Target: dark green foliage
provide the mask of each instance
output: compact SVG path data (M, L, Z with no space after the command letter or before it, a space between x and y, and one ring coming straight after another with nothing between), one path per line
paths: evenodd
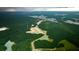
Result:
M0 51L5 51L6 49L7 48L3 45L0 45Z
M79 31L78 28L79 30L79 26L70 24L67 24L63 22L59 23L49 22L51 21L44 21L46 22L42 22L39 26L40 28L47 31L48 36L52 39L54 39L53 46L56 47L59 41L64 40L62 39L66 39L71 42L77 46L79 46L78 41L79 43L79 35L78 37L79 33L78 35Z
M27 14L23 15L20 15L23 13L19 12L14 12L16 13L10 12L12 13L6 12L0 12L0 27L4 27L4 26L9 28L8 30L4 31L0 31L0 49L1 51L6 50L6 47L3 45L9 40L10 40L16 43L15 44L13 47L12 47L14 51L27 51L29 50L30 52L31 48L31 42L36 39L37 39L43 35L41 34L36 35L34 34L26 34L25 32L29 30L30 30L32 24L34 24L34 27L39 20L35 19L37 18L28 17L32 15L38 15L36 16L41 15L42 15L42 14L48 17L49 18L53 18L53 17L57 19L58 23L56 23L48 21L42 22L39 26L40 28L46 31L47 31L47 36L48 34L49 38L53 40L53 42L49 42L44 40L43 41L39 41L35 42L36 49L37 48L47 48L62 47L64 46L67 51L68 50L73 50L76 48L72 49L74 48L67 49L64 44L60 44L59 46L59 42L60 42L65 39L70 43L71 43L77 47L76 49L79 50L79 25L70 24L63 22L66 20L70 20L74 21L75 20L71 18L78 18L79 20L79 15L77 15L75 14L79 12L41 12L43 13L37 12L23 12ZM68 14L64 16L66 18L62 18L64 17L60 14ZM57 13L61 15L56 15L54 14L58 14ZM66 44L66 41L65 42ZM63 48L62 49L60 48L62 50Z
M34 43L36 44L34 44L36 48L52 48L52 46L53 46L51 42L44 40L39 40Z

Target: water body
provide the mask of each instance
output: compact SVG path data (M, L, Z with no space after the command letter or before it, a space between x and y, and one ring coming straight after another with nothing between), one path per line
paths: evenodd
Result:
M0 31L4 31L8 29L7 27L2 27L1 29L0 27Z
M6 41L5 47L7 48L6 51L12 51L12 47L15 43L10 41L10 39L7 43Z

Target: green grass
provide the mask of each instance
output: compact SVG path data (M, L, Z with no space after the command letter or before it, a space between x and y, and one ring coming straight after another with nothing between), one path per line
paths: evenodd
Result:
M13 50L14 51L31 51L31 46L30 41L32 40L28 39L17 43L15 43L15 46L14 44L12 48Z
M50 42L46 40L39 40L34 43L36 44L34 44L36 48L52 48L52 42Z
M70 42L66 40L63 40L59 42L59 44L63 44L66 51L67 50L68 51L77 50L77 47L73 44Z
M36 39L42 36L41 34L36 35L28 34L27 34L25 39L22 39L20 42L18 38L18 40L14 46L13 45L13 50L16 51L31 51L31 42ZM15 41L14 40L14 42L15 42Z

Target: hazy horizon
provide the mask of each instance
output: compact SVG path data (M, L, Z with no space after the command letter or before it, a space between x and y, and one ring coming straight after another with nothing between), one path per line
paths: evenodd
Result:
M79 11L79 8L71 7L0 7L0 12L11 12L24 11Z

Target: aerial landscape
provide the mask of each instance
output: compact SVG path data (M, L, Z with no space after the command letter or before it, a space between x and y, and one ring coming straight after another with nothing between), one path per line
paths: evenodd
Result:
M0 8L0 51L78 51L79 49L79 12L77 11L50 11L42 8L39 11L37 10L41 8L29 8L26 7L25 9L21 8L13 8L15 9L9 8L7 8L3 7L5 8Z

